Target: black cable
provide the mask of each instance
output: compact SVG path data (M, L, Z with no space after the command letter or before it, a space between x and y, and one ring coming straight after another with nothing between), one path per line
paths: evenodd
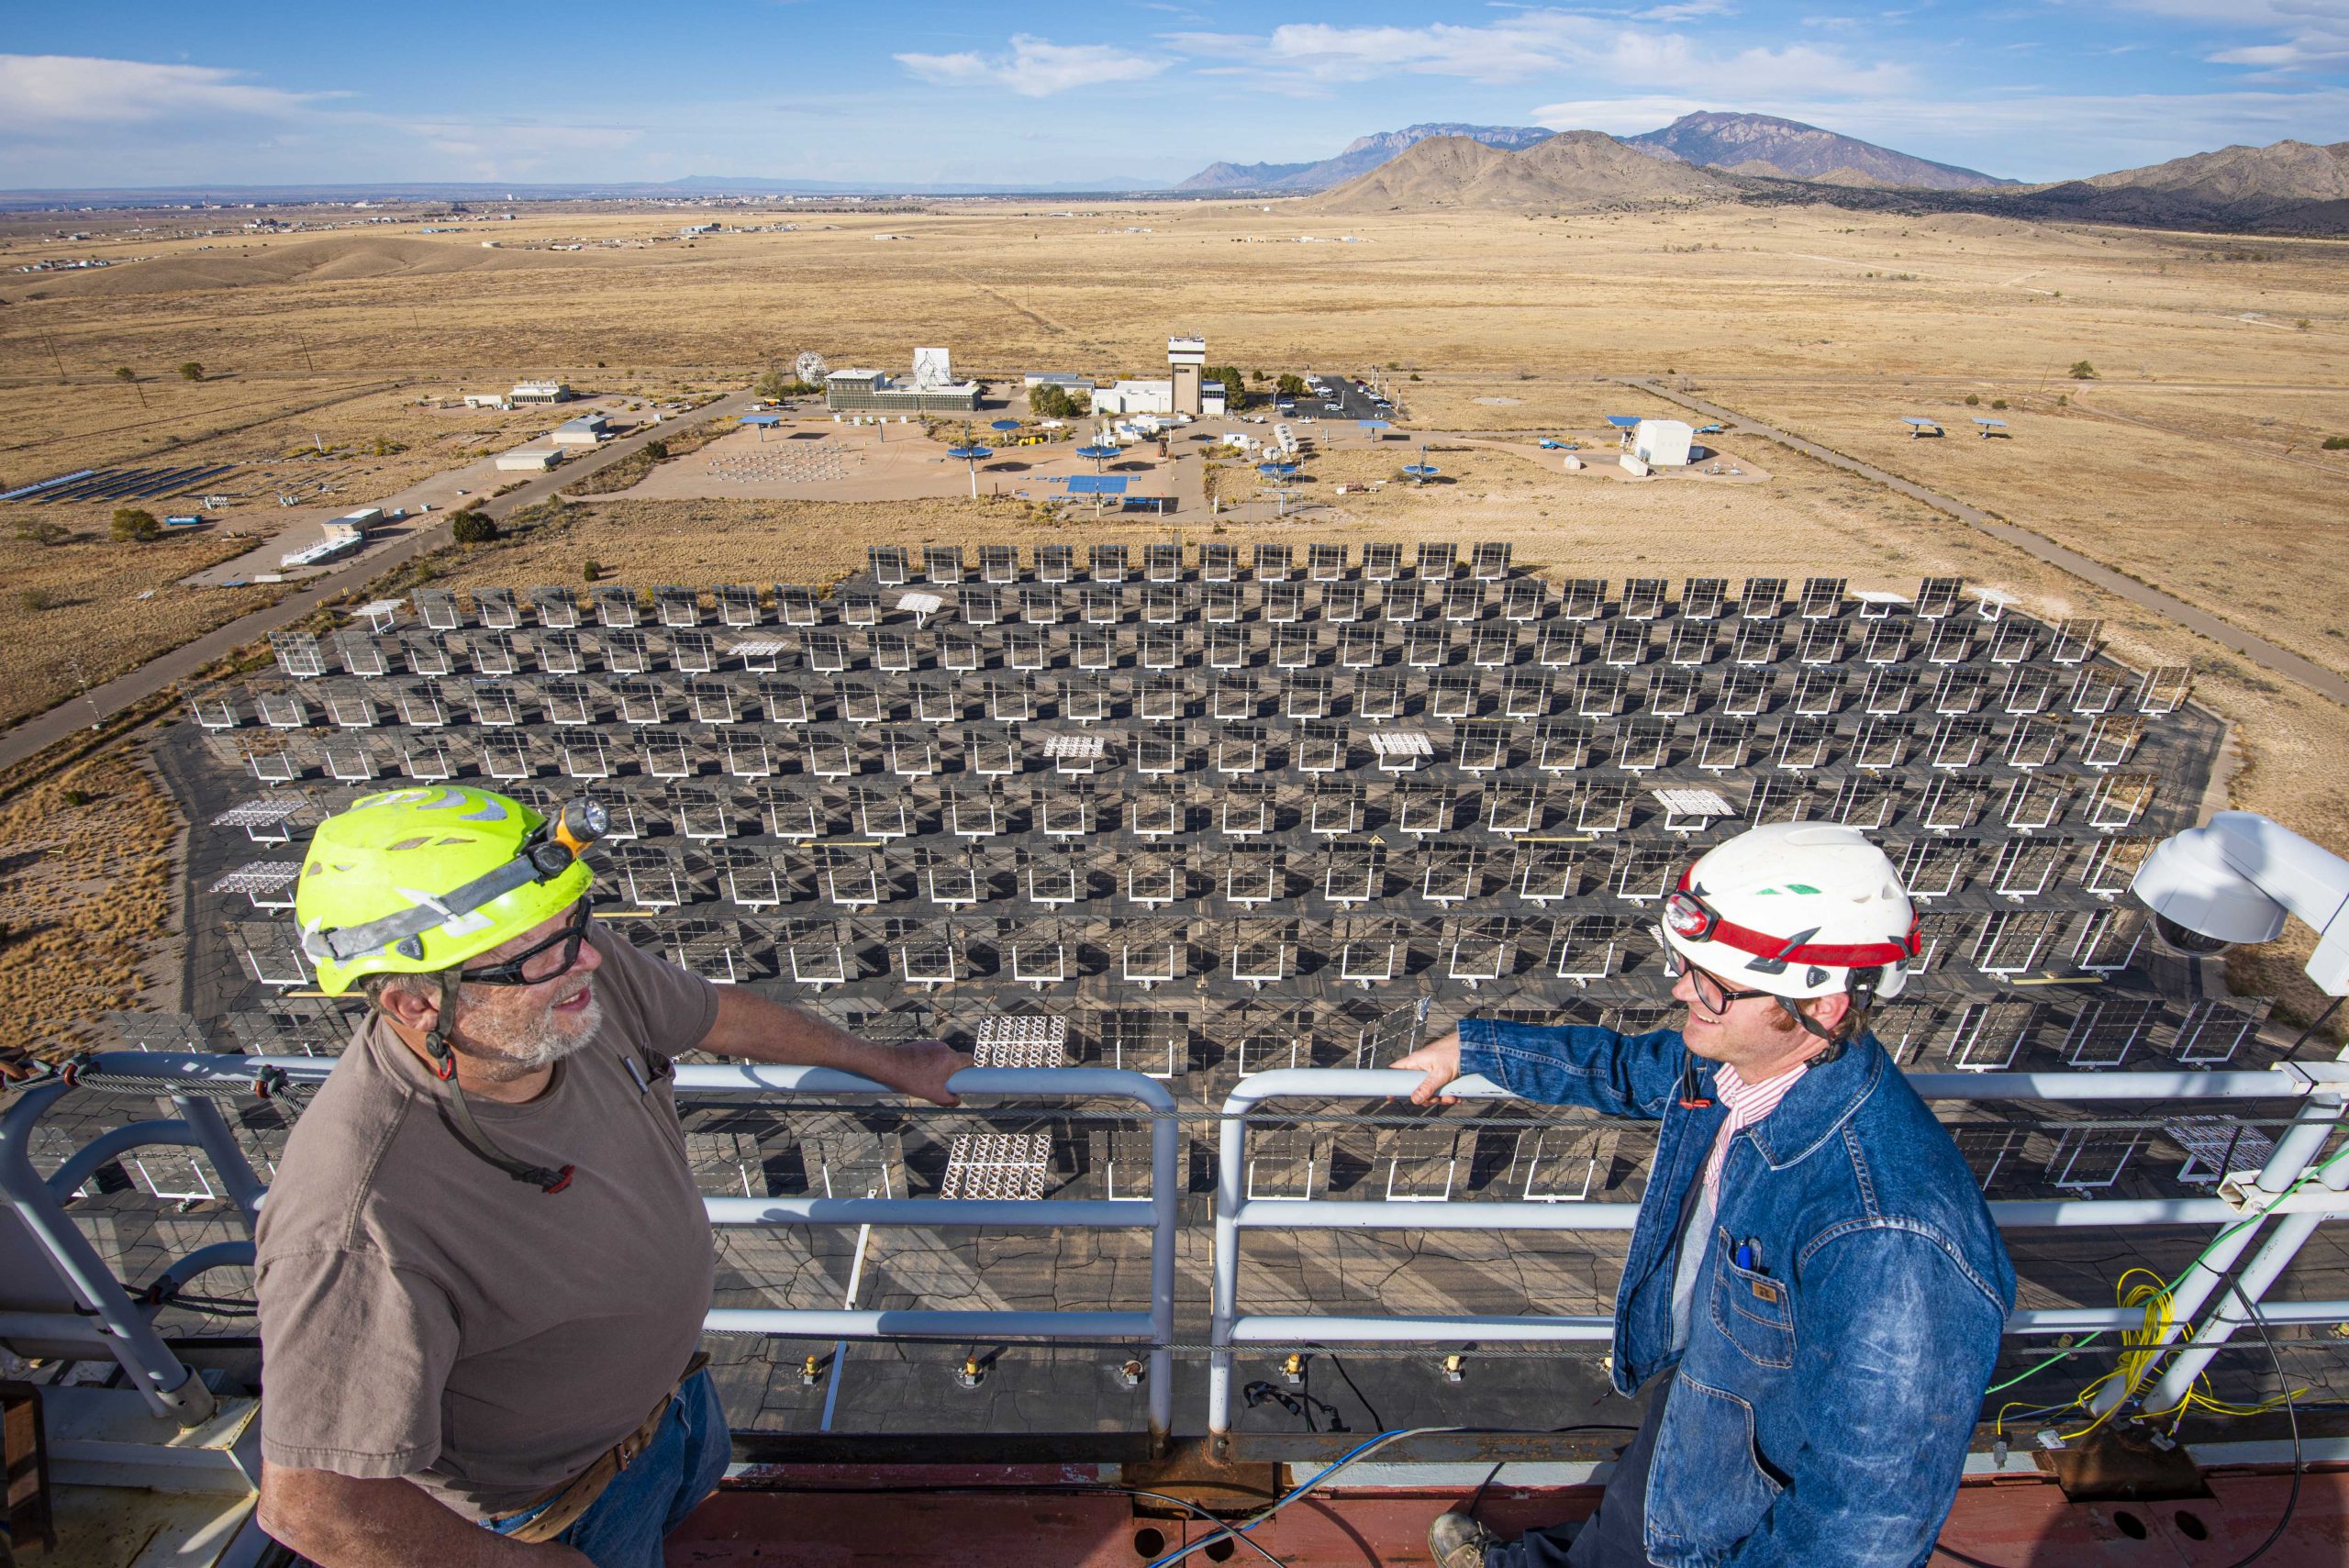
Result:
M1465 1517L1473 1520L1479 1507L1489 1487L1508 1461L1505 1460L1496 1463L1478 1485L1463 1512ZM1579 1431L1602 1430L1636 1432L1637 1427L1608 1423L1604 1424L1586 1424L1553 1429L1548 1435L1556 1435Z
M1150 1497L1181 1506L1219 1530L1227 1528L1227 1521L1217 1517L1190 1500L1169 1495L1141 1489L1120 1486L1115 1489L1131 1496ZM1275 1568L1287 1568L1286 1564L1245 1533L1233 1532L1231 1537L1249 1546Z
M2296 1061L2299 1050L2343 1004L2343 996L2334 995L2320 1014L2295 1040L2281 1058L2282 1062L2288 1062Z
M2292 1440L2293 1462L2291 1484L2284 1511L2268 1536L2254 1550L2227 1568L2246 1568L2268 1551L2281 1539L2296 1511L2300 1494L2305 1467L2303 1451L2290 1383L2265 1316L2242 1288L2238 1280L2231 1278L2228 1284L2256 1326L2277 1373Z
M1355 1384L1339 1355L1334 1352L1324 1352L1345 1383L1369 1416L1373 1430L1387 1430L1386 1424L1375 1407Z
M2238 1281L2232 1277L2226 1282L2257 1329L2277 1374L2292 1441L2293 1456L2290 1490L2280 1518L2260 1544L2226 1568L2250 1568L2281 1539L2296 1513L2305 1472L2305 1460L2290 1382L2266 1320L2255 1304L2243 1291ZM1932 1550L1969 1568L1999 1568L1949 1547L1937 1540Z

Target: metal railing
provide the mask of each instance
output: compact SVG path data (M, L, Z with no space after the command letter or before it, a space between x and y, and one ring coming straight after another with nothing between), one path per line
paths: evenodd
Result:
M139 1148L180 1145L205 1154L249 1225L267 1195L217 1102L253 1091L257 1077L304 1085L323 1082L332 1060L120 1052L85 1059L75 1078L36 1083L0 1118L0 1195L72 1296L67 1310L0 1310L0 1336L79 1346L118 1361L156 1413L192 1426L210 1417L212 1396L155 1329L152 1318L174 1291L208 1269L252 1262L250 1240L217 1241L177 1259L137 1297L125 1288L68 1213L64 1201L102 1165ZM2151 1409L2174 1405L2252 1309L2270 1325L2349 1321L2349 1300L2266 1301L2265 1295L2321 1221L2349 1216L2349 1159L2316 1164L2349 1096L2349 1065L2293 1063L2264 1071L1909 1074L1923 1098L1985 1103L2294 1101L2299 1107L2255 1177L2223 1179L2220 1196L1990 1201L2000 1228L2217 1226L2221 1235L2176 1283L2167 1342L2183 1346L2145 1397ZM1174 1100L1163 1084L1137 1073L1104 1069L964 1069L950 1081L960 1096L1127 1099L1151 1125L1152 1194L1147 1200L771 1196L703 1198L713 1226L1150 1229L1151 1296L1148 1311L907 1310L711 1308L710 1331L823 1340L1129 1340L1147 1351L1147 1419L1153 1444L1171 1430L1179 1129ZM1241 1315L1237 1299L1243 1231L1254 1229L1630 1231L1638 1204L1547 1200L1452 1202L1249 1197L1245 1177L1247 1134L1259 1109L1271 1102L1407 1096L1421 1075L1398 1069L1297 1069L1264 1072L1241 1082L1218 1118L1208 1429L1229 1431L1233 1356L1252 1344L1607 1341L1612 1315L1459 1316ZM92 1138L44 1179L31 1162L32 1133L41 1116L81 1083L171 1098L178 1117L128 1124ZM679 1098L890 1093L869 1080L820 1068L681 1066L674 1081ZM2021 1308L2008 1322L2010 1336L2045 1336L2141 1328L2137 1307ZM1510 1098L1497 1084L1467 1076L1445 1091L1464 1099Z
M0 1311L0 1335L81 1345L118 1361L155 1413L192 1426L210 1418L212 1396L162 1340L151 1319L172 1290L210 1268L252 1263L250 1240L217 1242L178 1260L138 1298L127 1290L67 1212L63 1202L103 1164L142 1146L190 1146L207 1157L250 1226L267 1195L216 1102L266 1079L299 1085L322 1083L333 1060L117 1052L84 1059L71 1077L33 1084L0 1118L0 1194L72 1296L71 1312ZM781 1196L703 1198L712 1225L751 1227L1038 1228L1151 1230L1151 1298L1147 1311L710 1309L705 1323L709 1331L841 1340L946 1336L976 1340L1130 1340L1147 1349L1146 1413L1153 1447L1163 1445L1171 1426L1173 1308L1179 1184L1174 1097L1163 1084L1136 1073L1094 1068L966 1069L948 1082L959 1097L1127 1099L1152 1123L1150 1197L1088 1200ZM32 1133L40 1118L81 1082L171 1097L179 1117L130 1124L99 1134L45 1179L31 1162ZM758 1065L681 1065L672 1082L681 1101L715 1095L768 1097L894 1092L863 1077L823 1068Z
M2349 1217L2349 1161L2324 1170L2317 1191L2295 1190L2341 1118L2349 1066L2329 1062L2285 1065L2259 1072L1911 1073L1907 1080L1923 1098L1980 1102L2299 1100L2301 1108L2257 1176L2232 1197L1992 1201L1988 1208L2001 1229L2208 1225L2236 1228L2188 1271L2173 1297L2171 1343L2190 1334L2195 1347L2179 1355L2147 1397L2151 1409L2174 1405L2245 1313L2236 1293L2250 1296L2269 1323L2338 1322L2349 1318L2349 1300L2265 1303L2260 1297L2323 1218ZM1610 1316L1432 1316L1241 1315L1237 1307L1242 1232L1252 1229L1630 1231L1640 1210L1638 1204L1542 1201L1445 1202L1250 1197L1244 1177L1247 1133L1258 1106L1278 1100L1404 1098L1424 1079L1419 1072L1391 1069L1278 1069L1247 1077L1227 1097L1218 1130L1208 1427L1214 1435L1229 1432L1233 1353L1248 1344L1443 1342L1462 1339L1505 1342L1605 1341L1613 1336ZM2142 1308L2018 1309L2007 1324L2011 1335L2044 1335L2140 1328ZM2207 1322L2193 1321L2232 1262L2251 1244L2269 1216L2280 1217L2277 1229ZM1513 1098L1492 1081L1472 1074L1450 1084L1444 1093L1465 1099ZM2122 1380L2113 1379L2109 1404L2123 1396Z

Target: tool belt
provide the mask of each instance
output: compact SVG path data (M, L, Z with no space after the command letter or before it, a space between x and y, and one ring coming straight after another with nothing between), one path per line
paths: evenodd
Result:
M494 1521L510 1518L537 1508L541 1510L518 1528L503 1532L509 1540L533 1544L554 1540L589 1510L607 1486L653 1441L679 1389L709 1363L707 1351L696 1351L671 1390L665 1393L638 1428L603 1453L576 1476L519 1507L491 1517Z

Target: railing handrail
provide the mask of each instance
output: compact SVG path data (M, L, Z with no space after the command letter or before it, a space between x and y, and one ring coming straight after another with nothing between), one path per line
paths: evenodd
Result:
M1419 1070L1392 1068L1278 1069L1244 1077L1228 1095L1218 1121L1208 1402L1208 1430L1219 1438L1229 1431L1233 1351L1245 1344L1358 1340L1419 1342L1442 1336L1550 1341L1610 1340L1613 1318L1438 1317L1405 1320L1311 1314L1242 1316L1237 1299L1241 1234L1249 1229L1303 1229L1630 1230L1639 1214L1639 1204L1521 1201L1451 1202L1249 1197L1243 1177L1247 1129L1263 1107L1280 1099L1404 1098L1426 1081ZM2349 1170L2330 1172L2322 1184L2302 1183L2349 1087L2349 1066L2330 1061L2232 1072L1920 1073L1906 1079L1924 1099L1987 1102L2298 1100L2301 1108L2259 1173L2253 1196L2266 1198L2249 1212L2227 1198L1991 1201L1987 1207L2001 1228L2205 1224L2232 1228L2205 1257L2221 1270L2270 1214L2283 1217L2249 1288L2254 1299L2321 1219L2349 1216ZM2073 1331L2099 1308L2017 1312L2004 1329L2008 1335ZM1485 1101L1516 1097L1487 1077L1468 1073L1443 1085L1445 1096ZM2154 1399L2207 1361L2210 1350L2199 1346L2176 1362ZM2204 1328L2222 1339L2242 1313L2222 1302ZM2288 1320L2340 1303L2278 1304ZM2176 1335L2183 1338L2197 1297L2193 1307L2176 1314Z
M1152 1126L1152 1190L1148 1199L969 1199L818 1196L702 1199L712 1225L1150 1229L1152 1296L1146 1311L709 1309L705 1325L713 1331L838 1340L913 1335L985 1339L1133 1339L1147 1344L1147 1417L1153 1446L1162 1446L1171 1428L1173 1299L1178 1216L1178 1131L1172 1092L1142 1074L1110 1068L963 1068L946 1084L957 1095L1130 1100ZM110 1051L78 1060L72 1073L35 1083L0 1118L0 1193L90 1313L99 1333L80 1335L114 1351L156 1412L189 1423L209 1416L210 1395L153 1331L152 1306L134 1302L62 1208L73 1184L41 1179L30 1161L31 1129L80 1077L151 1082L155 1095L173 1098L181 1115L111 1129L70 1158L60 1177L150 1145L193 1146L207 1155L250 1222L266 1194L211 1095L274 1080L308 1085L323 1083L338 1059ZM898 1095L885 1084L840 1070L792 1064L681 1064L672 1080L679 1095ZM217 1243L200 1252L207 1268L251 1260L250 1240ZM0 1331L13 1316L0 1310Z

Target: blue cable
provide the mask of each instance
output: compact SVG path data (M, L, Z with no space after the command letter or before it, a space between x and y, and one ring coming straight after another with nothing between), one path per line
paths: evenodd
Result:
M1366 1440L1300 1485L1244 1524L1224 1528L1150 1563L1145 1568L1169 1568L1218 1540L1246 1533L1297 1499L1364 1454L1393 1440L1410 1435L1460 1429L1448 1427L1393 1429Z

